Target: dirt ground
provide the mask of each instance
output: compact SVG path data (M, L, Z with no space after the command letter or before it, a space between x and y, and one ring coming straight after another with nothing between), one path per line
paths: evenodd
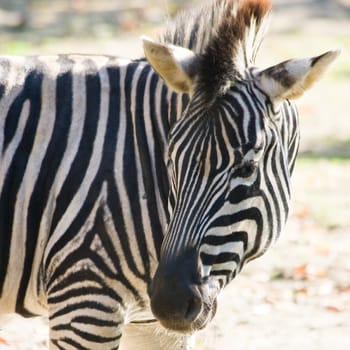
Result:
M217 316L209 327L197 336L196 350L226 349L231 350L265 350L290 349L311 350L350 350L350 128L350 119L347 111L350 85L350 0L302 0L298 1L276 0L274 15L259 61L263 67L291 57L315 55L329 49L343 48L342 55L327 76L298 102L301 118L302 141L300 154L293 179L293 202L291 214L284 234L276 245L262 257L246 266L242 272L221 295ZM27 34L5 34L0 47L7 53L44 53L73 51L106 53L135 56L142 54L138 37L143 33L152 35L166 12L170 12L169 1L151 1L147 11L147 19L152 23L141 28L137 22L137 11L125 14L116 34L98 21L97 32L78 40L75 34L84 23L76 23L72 35L59 35L52 39L42 39L24 44ZM0 350L14 350L47 349L47 321L41 318L26 320L12 315L0 318Z

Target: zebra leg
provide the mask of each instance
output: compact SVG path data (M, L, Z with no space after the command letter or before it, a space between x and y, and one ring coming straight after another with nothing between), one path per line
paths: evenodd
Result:
M121 336L123 323L124 319L122 314L114 311L108 308L98 300L87 300L89 297L87 294L86 298L79 297L79 302L73 303L66 301L65 303L53 304L49 306L50 345L50 350L69 350L98 350L119 349L119 344Z
M193 336L170 332L166 330L157 323L130 323L123 326L123 334L120 346L120 350L162 350L166 349L177 350L193 350Z

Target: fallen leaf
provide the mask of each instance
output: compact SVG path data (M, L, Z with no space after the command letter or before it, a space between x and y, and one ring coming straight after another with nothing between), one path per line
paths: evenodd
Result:
M299 278L307 278L308 274L307 269L307 265L305 264L301 265L300 265L294 268L292 272L293 272L293 276Z
M0 344L8 344L8 343L4 338L0 337Z
M293 277L301 279L306 279L304 280L315 278L322 278L326 277L327 274L325 270L321 269L311 265L305 264L304 264L294 268L292 272L293 273Z
M293 216L299 219L304 219L309 216L310 216L310 210L305 207L301 208L300 208L294 211Z
M350 293L350 287L339 287L338 290L340 293Z
M332 305L329 305L325 306L325 309L328 311L336 313L339 313L343 311L342 309L336 306Z

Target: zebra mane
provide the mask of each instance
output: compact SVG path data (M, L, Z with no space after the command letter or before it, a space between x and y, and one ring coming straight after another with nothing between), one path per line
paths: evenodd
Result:
M270 11L271 5L269 0L216 0L202 8L180 14L168 26L160 37L161 42L180 46L190 49L202 58L199 70L199 83L205 87L221 91L242 75L243 70L253 64L264 35L266 26L266 19Z

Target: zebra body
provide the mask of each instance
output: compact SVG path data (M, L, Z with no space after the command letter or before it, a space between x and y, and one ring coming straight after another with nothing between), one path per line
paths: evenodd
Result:
M333 52L311 59L288 61L262 71L252 66L263 21L269 10L269 1L237 0L220 0L188 17L180 17L176 25L165 33L158 43L144 38L145 60L123 60L112 57L72 55L0 58L0 312L17 312L24 315L48 315L50 322L50 349L115 349L119 346L124 322L151 332L161 332L163 337L151 336L149 349L189 349L189 334L205 326L215 313L217 294L241 269L246 262L262 254L279 235L287 216L290 193L289 183L298 147L299 134L295 106L287 99L296 97L312 84L337 55ZM156 331L154 316L166 328L179 333ZM132 336L127 338L126 348L136 349Z
M1 58L1 67L8 67L2 75L3 96L1 102L1 159L0 163L1 195L1 221L0 312L17 312L24 315L53 313L53 308L64 310L68 300L77 300L92 309L97 301L102 304L97 309L106 308L116 329L118 319L114 319L119 312L124 316L128 308L128 321L153 318L147 311L147 286L156 268L165 225L168 190L167 179L155 170L165 168L164 158L168 128L172 119L181 114L182 100L166 87L145 61L126 61L108 57L68 56L25 58ZM75 292L83 286L83 292L90 294L85 300ZM158 91L150 95L146 90ZM165 97L161 102L158 95Z

